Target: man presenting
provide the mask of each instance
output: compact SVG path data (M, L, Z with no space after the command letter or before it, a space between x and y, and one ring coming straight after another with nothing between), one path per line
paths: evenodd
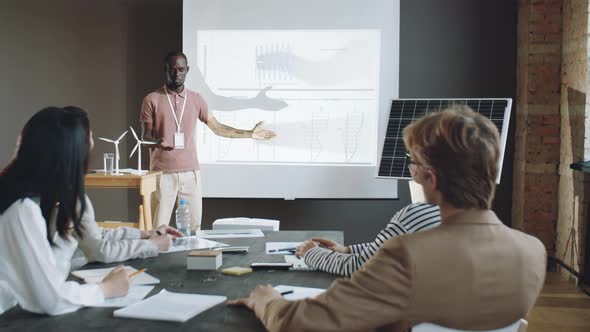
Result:
M200 229L202 210L202 201L201 182L195 142L195 135L197 120L204 122L216 135L231 138L251 138L261 140L266 140L274 137L275 133L261 128L262 122L257 123L252 130L241 130L219 123L208 110L207 104L200 94L185 88L184 82L189 69L186 56L181 52L174 51L169 53L164 60L166 79L166 84L146 96L143 100L141 108L140 120L142 127L142 140L151 141L157 144L150 151L150 170L163 172L157 183L157 189L153 196L155 222L153 226L168 225L177 197L185 200L190 209L191 215L191 229L196 230Z

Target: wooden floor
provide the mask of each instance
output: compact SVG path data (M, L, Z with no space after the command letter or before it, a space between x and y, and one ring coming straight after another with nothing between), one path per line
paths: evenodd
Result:
M569 280L556 272L551 272L547 274L545 285L540 297L535 306L527 318L529 323L528 332L590 332L590 297L575 288L575 284L573 280Z

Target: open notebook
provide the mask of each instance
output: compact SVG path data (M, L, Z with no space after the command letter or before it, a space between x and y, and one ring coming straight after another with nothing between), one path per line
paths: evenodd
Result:
M228 297L222 296L178 293L169 292L164 289L158 294L144 300L113 312L115 317L169 321L180 322L184 322L204 311L225 301Z

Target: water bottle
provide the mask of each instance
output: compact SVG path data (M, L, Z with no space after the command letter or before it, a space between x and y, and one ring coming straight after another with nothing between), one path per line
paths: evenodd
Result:
M191 222L190 214L190 210L186 203L185 199L179 199L179 205L176 211L176 226L179 232L183 233L185 237L186 236L190 236L191 234L190 222Z

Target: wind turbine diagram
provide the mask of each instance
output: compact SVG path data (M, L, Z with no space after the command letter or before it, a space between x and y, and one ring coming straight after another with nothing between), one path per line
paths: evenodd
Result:
M141 169L141 146L142 144L146 144L151 145L156 144L155 142L143 141L139 139L136 133L132 127L130 125L130 128L132 132L132 134L137 142L130 155L130 159L132 157L136 150L138 150L138 164L137 175L141 175L143 171Z
M101 137L98 138L103 141L113 143L115 146L115 170L114 174L118 175L119 173L119 143L122 138L126 135L128 131L125 131L117 140L113 140Z

